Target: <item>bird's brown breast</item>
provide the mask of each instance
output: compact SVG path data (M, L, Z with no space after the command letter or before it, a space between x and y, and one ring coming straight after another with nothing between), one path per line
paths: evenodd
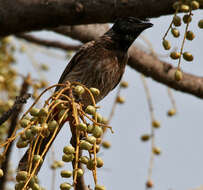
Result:
M76 54L72 59L69 64L73 65L68 65L63 74L61 79L60 79L59 83L64 83L68 80L71 82L76 81L81 83L85 85L90 88L90 87L94 87L100 89L100 95L96 99L96 103L102 99L119 83L124 72L125 67L127 60L127 53L121 51L108 49L102 43L96 42L92 42L87 44L78 52ZM82 101L85 105L90 104L89 98L86 93L82 98ZM66 69L69 67L69 70Z

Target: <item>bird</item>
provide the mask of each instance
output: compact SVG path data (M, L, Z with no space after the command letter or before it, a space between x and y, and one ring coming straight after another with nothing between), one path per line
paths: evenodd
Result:
M68 64L62 74L59 80L58 84L66 83L67 81L72 82L79 82L89 88L93 87L99 89L100 95L95 98L96 103L103 99L103 98L119 84L124 73L125 67L127 63L128 59L128 50L134 41L144 30L153 26L147 19L141 19L133 17L128 17L126 18L120 18L116 19L115 23L107 32L96 40L91 41L83 45L73 57ZM84 106L91 104L91 100L85 93L80 100ZM57 85L55 92L61 89L61 87Z
M153 26L148 20L131 17L124 18L118 18L110 29L100 37L96 40L91 41L83 45L73 57L68 64L62 74L57 84L65 84L67 81L72 82L78 82L84 85L89 88L93 87L99 89L100 95L95 98L96 103L100 101L111 91L118 85L123 75L128 59L128 50L134 41L144 30ZM18 170L26 170L29 151L27 151L21 159L19 165ZM41 139L42 141L39 140L40 144L40 149L38 154L41 154L47 145L51 137L51 136ZM91 104L91 100L85 95L81 97L81 102L85 107ZM62 87L58 85L55 90L55 92L59 91ZM61 127L58 129L57 133L60 131ZM75 142L70 143L75 145Z

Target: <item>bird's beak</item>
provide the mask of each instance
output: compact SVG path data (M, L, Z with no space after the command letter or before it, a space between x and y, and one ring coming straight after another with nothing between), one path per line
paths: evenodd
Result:
M153 24L148 21L142 21L142 23L140 23L140 28L141 26L144 30L145 29L149 28L153 26Z

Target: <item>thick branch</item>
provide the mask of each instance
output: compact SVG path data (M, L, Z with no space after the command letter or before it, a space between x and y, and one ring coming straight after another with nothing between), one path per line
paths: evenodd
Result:
M194 75L183 73L183 79L179 82L175 81L174 78L174 74L175 68L170 64L163 61L157 59L153 56L141 50L134 46L131 46L130 50L129 51L130 58L129 59L128 65L132 68L155 80L156 81L168 86L172 88L189 94L194 95L200 98L203 98L203 77L199 77ZM91 25L85 28L85 26L73 26L71 31L68 27L60 28L64 30L59 33L63 33L68 35L83 42L84 43L88 41L93 40L99 38L97 37L103 34L99 31L102 31L103 33L108 29L107 25L103 25L101 26L101 30L99 30L100 26ZM95 30L95 27L97 27L97 30ZM65 31L70 31L66 33Z
M203 98L203 77L199 77L191 74L185 73L183 73L183 78L180 82L175 81L174 77L174 73L176 69L175 67L172 67L172 65L158 59L151 55L150 55L139 49L134 46L132 46L129 51L130 57L128 64L130 67L147 76L150 77L156 81L168 86L179 91L180 91L194 95L200 98Z
M82 24L105 23L113 22L116 17L120 17L133 16L141 18L147 18L156 17L173 13L172 4L177 0L118 0L98 0L96 1L88 0L30 0L0 0L0 36L4 36L6 35L29 31L38 30L49 28L57 27L63 25L77 25Z
M191 74L183 73L183 78L180 82L174 81L174 73L176 69L170 64L163 61L157 59L153 56L139 49L134 46L132 46L129 51L130 58L129 59L128 65L132 68L143 74L152 78L156 81L175 89L180 91L194 95L200 98L203 98L203 78ZM97 39L101 35L108 29L108 25L103 24L102 26L98 25L85 25L69 27L61 27L54 30L60 33L67 35L75 39L77 39L84 43L88 41ZM65 49L58 44L58 48Z

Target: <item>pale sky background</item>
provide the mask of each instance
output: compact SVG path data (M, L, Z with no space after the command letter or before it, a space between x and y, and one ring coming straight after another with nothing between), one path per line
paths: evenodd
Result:
M153 172L152 178L155 184L154 189L159 190L188 190L203 184L203 119L202 115L203 111L203 103L200 99L190 95L175 91L173 91L179 113L174 117L168 118L166 114L171 105L167 93L167 88L163 85L153 81L149 78L147 80L150 90L155 111L155 116L162 124L160 129L156 130L156 145L162 149L161 156L156 157ZM111 141L112 145L111 149L107 150L101 150L99 154L104 159L104 167L98 170L98 184L105 185L107 190L118 190L129 189L144 190L149 163L150 149L150 142L142 143L139 138L142 134L150 132L150 118L143 86L140 78L140 74L133 70L127 67L123 79L129 82L129 88L123 90L121 94L126 100L126 104L117 106L116 113L111 124L115 132L113 135L109 131L104 139ZM183 61L181 66L183 70L201 76L203 75L202 63L203 57L203 32L197 26L198 20L203 19L202 10L194 12L193 22L189 28L195 32L196 37L192 42L186 41L184 49L193 53L194 59L193 63ZM161 46L163 36L172 18L171 16L150 19L154 26L143 33L145 37L149 39L157 53L163 55L168 54ZM68 62L67 59L55 58L40 53L34 49L32 52L38 62L48 63L51 71L45 74L51 84L57 83L59 78ZM65 125L63 129L58 136L54 144L56 158L61 159L63 147L69 144L70 135L69 126ZM32 67L27 56L17 54L20 67L20 73L32 72L32 76L37 76ZM102 106L101 112L104 116L108 116L114 99L116 90L114 90L111 94L98 104ZM41 184L47 189L51 189L51 173L46 163L45 165L41 170L40 174ZM39 35L47 38L64 40L64 38L56 36L52 33L42 32ZM59 184L66 181L60 177L61 168L57 172L56 186L55 189L59 189ZM87 184L93 184L92 176L90 171L86 170ZM180 45L180 40L183 36L183 25L180 39L172 40L173 47ZM63 58L65 54L51 49L50 51L56 54ZM14 162L18 162L16 155L20 156L23 151L16 151ZM175 65L177 65L177 61L171 61L170 59L164 58ZM65 168L70 168L70 164L65 164ZM169 39L173 39L169 32Z

